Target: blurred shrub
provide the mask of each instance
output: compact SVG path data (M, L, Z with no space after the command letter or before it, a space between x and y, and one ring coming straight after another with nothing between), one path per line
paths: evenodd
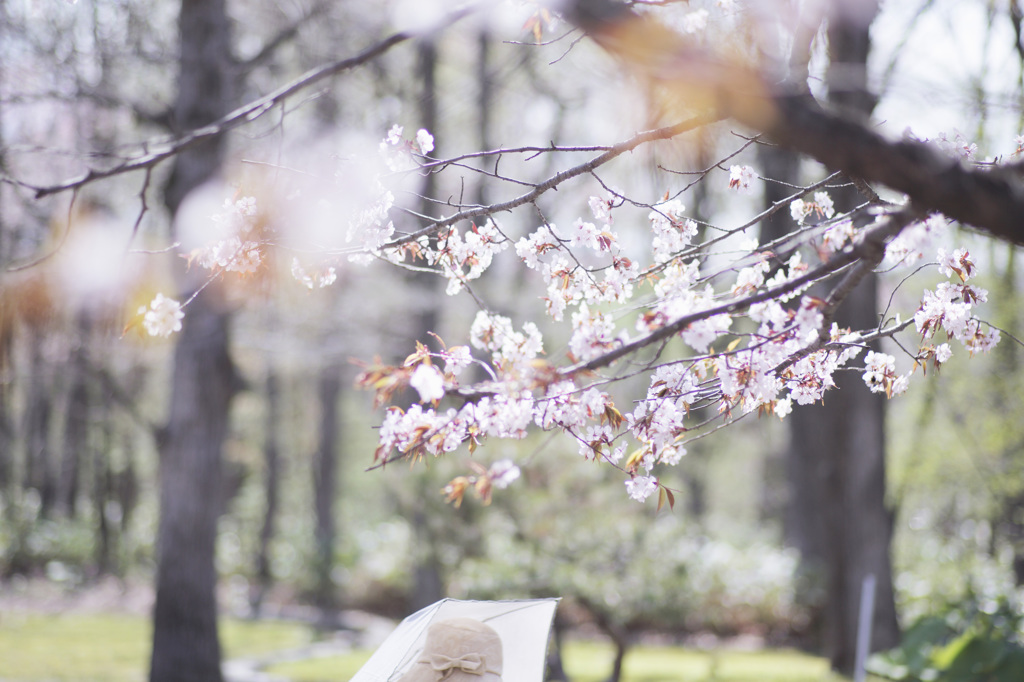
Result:
M907 630L899 647L870 659L868 670L882 678L904 682L1019 682L1024 679L1024 643L1022 627L1024 618L1012 599L1004 597L996 599L980 598L972 592L960 603L947 606L939 613L922 617Z
M807 612L796 591L798 557L794 552L756 541L742 547L709 538L672 516L624 518L607 525L587 523L601 513L594 510L550 520L544 534L529 534L506 519L504 529L495 527L488 535L487 555L466 561L455 571L452 592L468 598L500 598L538 596L560 596L579 600L621 626L631 629L655 629L679 634L710 631L724 636L752 631L778 640L807 620Z

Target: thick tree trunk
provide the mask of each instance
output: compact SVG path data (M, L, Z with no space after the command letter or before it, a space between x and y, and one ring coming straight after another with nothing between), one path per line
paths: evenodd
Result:
M413 569L413 589L410 606L412 611L418 610L435 602L443 597L445 580L442 565L425 511L421 508L414 511L411 520L414 534L422 548L414 554L417 562ZM436 77L438 54L436 46L428 40L418 45L418 60L417 77L421 85L419 114L421 125L438 138L438 115ZM415 314L411 332L414 339L433 346L427 333L436 330L438 318L437 301L439 279L414 272L409 279L417 292L419 309ZM435 174L426 174L420 194L424 197L436 196ZM431 488L437 489L430 481L420 477L416 484L424 488L422 494L436 494ZM421 213L432 214L435 206L425 200L419 208ZM414 392L410 392L409 402L417 398Z
M860 597L865 577L874 575L876 586L871 647L873 651L897 645L900 636L895 610L890 553L894 517L886 502L885 447L885 395L871 392L856 372L838 373L837 388L826 396L824 404L795 411L792 425L793 471L801 470L804 485L810 484L812 508L819 512L809 517L816 526L805 530L802 549L810 559L820 558L824 565L827 593L824 615L826 650L834 669L850 674L854 667ZM868 31L871 17L844 16L840 8L830 19L828 36L830 42L829 95L831 102L853 114L868 117L876 101L867 90L864 78L870 44ZM841 327L870 328L877 325L877 280L867 277L842 305L835 319ZM836 207L846 211L866 199L849 185L832 192Z
M865 577L873 575L876 581L875 598L870 649L876 651L896 646L901 637L896 613L890 550L893 532L894 516L887 503L885 425L886 399L884 394L872 393L856 373L844 373L837 380L837 398L830 421L836 422L837 429L845 428L845 437L839 441L846 446L837 459L833 473L841 486L842 518L837 520L840 532L827 534L834 550L847 552L843 575L834 582L842 592L842 606L837 602L830 607L843 610L834 617L845 635L842 642L836 639L831 657L833 667L844 672L853 672L859 607ZM869 28L878 10L878 1L861 3L855 8L840 8L838 12L849 11L851 16L831 16L829 31L830 53L829 99L840 107L868 117L878 101L868 89L866 79L870 41ZM841 308L837 320L840 325L858 329L869 328L878 324L877 277L864 280ZM848 186L835 193L836 206L850 207L866 199L855 187ZM840 542L846 543L842 549L835 546Z
M337 618L338 601L332 575L337 532L334 513L337 490L339 436L338 402L341 386L341 368L332 364L323 369L318 382L318 392L321 412L319 446L314 458L313 474L315 519L316 581L315 596L320 615L320 625L326 628L334 626Z
M219 682L222 678L217 624L215 546L218 517L224 506L222 447L226 435L230 404L238 382L229 352L229 318L215 285L210 285L191 301L176 345L169 419L160 446L160 517L157 553L157 586L150 682ZM230 27L224 0L182 0L180 18L180 71L174 123L185 130L209 123L229 111L232 100ZM174 214L187 194L217 174L222 156L222 141L218 138L189 149L177 157L165 195L165 203ZM183 282L185 297L198 287Z
M228 411L237 380L228 351L228 318L208 296L197 297L190 306L175 353L175 371L170 409L170 418L160 451L160 513L156 602L154 614L154 636L150 682L221 681L220 650L217 628L215 545L218 518L223 506L222 445L227 431Z
M33 326L30 330L31 354L30 358L31 376L24 421L25 462L24 467L24 488L36 491L40 499L40 516L47 517L52 510L56 495L56 473L53 459L51 431L53 384L50 367L44 355L45 330Z
M843 372L836 376L837 389L829 392L822 405L803 407L789 417L790 439L785 461L789 492L784 518L785 541L800 551L805 568L824 577L826 593L821 609L821 626L813 628L811 646L825 650L835 669L848 673L853 671L860 599L864 578L871 573L877 578L872 645L873 651L898 644L899 633L895 612L890 557L893 517L885 502L885 395L871 393L856 372ZM841 11L829 19L831 102L854 116L868 117L875 103L863 80L870 43L868 32L870 16L844 16ZM877 283L873 277L864 280L842 306L837 316L838 325L861 329L877 325ZM760 153L765 175L782 183L799 184L799 157L792 151L769 147ZM762 242L770 242L794 229L787 212L779 211L762 225ZM854 187L847 187L831 191L837 208L848 209L866 201ZM806 50L794 49L789 66L798 88L806 77ZM766 206L784 199L791 191L786 184L766 184ZM780 263L790 255L784 251L777 254ZM806 36L797 43L807 48Z
M264 449L264 489L265 507L263 521L260 532L256 561L256 586L250 598L250 608L255 616L259 615L265 595L272 585L273 581L270 559L270 546L275 534L279 501L281 466L279 443L279 431L281 423L280 408L280 381L275 367L271 364L268 368L265 386L266 416L266 427Z
M81 312L77 320L76 333L78 346L73 349L68 367L71 384L68 394L63 434L63 450L56 492L56 509L58 513L73 518L76 514L76 508L80 479L81 462L86 459L88 448L90 402L88 372L88 349L91 327L91 321L87 312Z

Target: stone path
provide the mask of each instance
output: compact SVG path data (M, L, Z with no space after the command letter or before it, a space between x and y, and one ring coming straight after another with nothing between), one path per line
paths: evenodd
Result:
M265 672L266 668L276 664L344 654L356 648L376 649L392 631L396 625L394 621L362 612L343 612L340 618L344 629L335 632L327 639L296 648L272 652L262 656L233 659L224 662L223 671L225 682L290 682L287 678Z

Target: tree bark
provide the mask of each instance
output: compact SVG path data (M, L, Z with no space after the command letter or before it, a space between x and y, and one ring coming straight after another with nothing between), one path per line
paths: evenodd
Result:
M416 611L437 601L444 596L445 582L442 565L426 513L420 508L413 511L411 522L414 536L421 545L421 550L414 553L416 564L413 569L413 591L411 597L411 610ZM419 114L421 125L432 133L437 141L439 137L437 128L438 116L436 77L438 54L436 45L429 41L424 41L418 47L417 77L421 85ZM417 311L414 316L411 332L414 339L436 348L428 333L437 329L438 313L437 308L438 278L414 272L410 277L410 283L417 291ZM435 175L431 173L424 176L421 197L436 197L436 184ZM424 487L423 494L431 494L430 488L436 488L431 482L430 473L426 472L417 479L417 485ZM419 209L421 213L432 214L434 206L425 199ZM407 398L410 403L418 397L411 389Z
M53 383L49 364L44 356L45 339L46 331L37 326L30 325L30 357L31 377L24 420L25 461L24 468L24 488L36 491L40 499L40 516L47 517L52 510L56 494L56 476L52 450L51 428Z
M833 668L847 674L854 672L859 607L863 582L869 574L876 578L871 651L897 646L900 634L895 611L890 552L894 517L886 502L885 395L871 392L856 372L837 373L836 387L820 405L794 411L792 426L793 465L805 472L801 484L811 484L812 507L819 512L811 517L818 526L807 532L802 549L812 561L820 557L825 567L827 593L824 613L826 648ZM830 100L841 109L867 118L877 101L867 89L864 77L870 45L869 26L878 4L870 17L847 18L840 7L829 19L830 64L828 78ZM860 329L877 326L877 279L872 276L865 278L840 307L836 317L839 326ZM832 192L837 209L848 210L866 199L850 184Z
M320 615L320 627L333 627L337 618L338 601L332 575L337 532L334 513L337 488L339 437L338 400L341 387L341 368L332 363L323 369L318 382L318 389L320 408L320 435L319 446L314 458L313 473L315 519L316 582L315 596Z
M850 673L854 667L860 594L865 576L873 573L877 579L872 650L895 646L899 638L893 594L890 552L893 517L885 502L885 395L871 393L857 373L838 373L836 390L830 391L821 405L801 407L788 418L791 439L784 459L789 490L784 517L784 540L800 551L804 568L812 575L823 575L826 592L820 614L821 626L811 628L808 646L825 651L835 669ZM868 28L871 16L848 17L839 9L829 20L830 65L828 77L830 102L850 115L866 119L876 104L864 80L870 43ZM872 275L861 282L836 314L840 327L869 328L877 324L877 281ZM759 152L765 175L782 183L799 184L799 156L792 150L771 146ZM799 91L806 90L806 55L809 42L797 36L788 67L795 81L788 86ZM761 239L765 244L795 229L787 212L779 211L763 222ZM831 190L836 207L846 210L866 201L853 186ZM791 191L785 184L767 183L765 198L766 207L783 200ZM790 254L780 252L775 263L781 264Z
M223 508L223 477L222 446L226 435L230 405L238 383L229 350L229 317L215 284L204 289L190 302L175 351L169 419L160 442L160 518L157 551L157 584L150 682L221 682L221 652L217 629L215 545L218 518ZM231 33L224 0L182 0L179 20L180 46L178 93L174 111L176 126L185 131L206 124L229 112L232 99ZM223 150L220 136L189 148L177 156L163 199L173 215L190 192L210 179L219 171ZM183 282L186 297L198 287Z
M157 593L154 614L154 634L150 682L221 681L220 649L217 628L215 545L218 518L223 508L222 445L226 434L229 408L237 380L228 350L228 317L209 296L199 296L191 303L175 352L175 367L169 420L160 450L160 517L158 541Z
M76 346L72 351L68 367L71 384L68 394L63 434L63 450L56 494L56 509L59 514L73 518L76 514L76 503L79 489L81 464L88 452L90 405L88 374L88 348L91 326L88 312L82 311L76 321Z
M266 427L264 449L264 490L265 506L263 522L261 526L256 561L256 578L257 584L250 599L250 608L255 616L259 615L265 595L272 585L273 577L270 561L270 546L276 531L281 469L279 441L279 431L281 423L280 408L280 381L275 366L271 363L268 369L265 386L266 416Z

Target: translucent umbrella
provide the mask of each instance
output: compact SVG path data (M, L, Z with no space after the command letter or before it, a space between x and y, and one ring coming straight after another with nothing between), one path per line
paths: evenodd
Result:
M471 618L485 623L499 633L503 648L503 666L502 677L505 682L542 682L545 669L545 656L551 624L558 599L491 601L471 601L443 599L405 618L349 682L394 682L413 666L423 651L427 628L432 622L454 618Z

